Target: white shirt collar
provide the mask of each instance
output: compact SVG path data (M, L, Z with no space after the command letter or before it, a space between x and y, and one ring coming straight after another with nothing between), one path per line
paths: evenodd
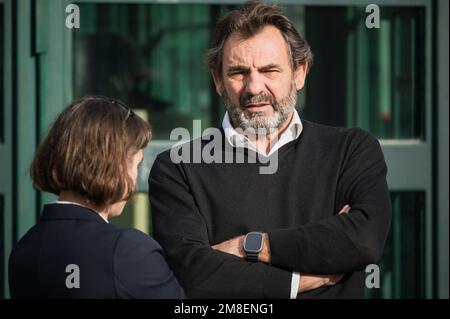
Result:
M232 147L236 147L237 144L242 145L248 146L248 148L253 150L259 153L264 156L269 156L272 154L284 145L296 139L300 136L303 129L302 123L297 111L294 108L294 113L290 123L288 127L280 136L278 140L272 147L267 155L262 153L257 150L255 144L246 137L235 130L230 121L228 112L225 113L222 124L223 130L224 128L225 138Z
M87 208L91 210L93 210L92 209L86 206L79 203L67 201L61 201L57 200L57 201L52 202L49 204L69 204L76 205ZM98 213L98 214L105 222L109 223L109 221L102 215Z

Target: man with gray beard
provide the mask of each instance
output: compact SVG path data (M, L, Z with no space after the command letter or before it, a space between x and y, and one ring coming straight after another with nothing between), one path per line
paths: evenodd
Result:
M301 120L295 108L297 92L303 88L312 59L311 49L277 5L249 1L241 9L230 12L218 22L208 56L208 63L217 92L223 98L227 111L222 122L220 153L244 152L246 156L278 156L278 169L271 175L260 174L258 168L261 163L172 163L168 151L159 155L150 173L149 186L154 235L166 251L169 264L190 298L363 298L364 267L380 260L390 225L391 211L386 178L386 165L377 139L360 129L333 128Z
M234 127L238 127L244 130L253 129L264 129L268 132L275 129L279 130L283 124L290 122L295 111L295 107L297 100L297 92L294 81L292 82L289 95L285 97L278 102L274 96L264 92L253 96L249 92L244 92L241 96L237 105L234 105L225 89L222 93L225 105L228 112L228 116ZM266 117L264 113L259 111L246 113L246 109L249 105L265 103L272 105L274 111L272 116Z

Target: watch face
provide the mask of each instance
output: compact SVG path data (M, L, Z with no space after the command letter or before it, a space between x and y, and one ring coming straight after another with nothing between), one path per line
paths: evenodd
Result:
M258 253L262 250L263 240L263 233L251 232L246 235L244 245L244 250L247 252L254 253Z

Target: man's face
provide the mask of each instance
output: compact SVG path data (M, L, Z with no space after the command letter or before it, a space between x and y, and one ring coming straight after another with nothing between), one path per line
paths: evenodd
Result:
M222 58L222 77L213 74L217 92L224 97L226 106L234 126L244 129L251 128L279 128L289 119L296 104L297 92L303 85L306 72L306 66L301 66L293 73L287 44L279 30L272 26L265 26L255 35L247 39L242 39L239 34L235 33L230 36L224 46Z

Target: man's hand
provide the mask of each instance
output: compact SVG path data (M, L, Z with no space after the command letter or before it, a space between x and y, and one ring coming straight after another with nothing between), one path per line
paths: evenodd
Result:
M235 255L239 257L244 258L245 256L243 249L243 241L245 236L242 235L228 240L213 246L212 247L213 249L222 251L223 252Z
M323 286L332 286L339 282L343 278L344 274L321 275L310 275L300 274L300 280L298 289L298 293L301 293L316 289Z
M351 208L347 203L341 210L338 214L339 215L345 213L345 214L349 212Z

